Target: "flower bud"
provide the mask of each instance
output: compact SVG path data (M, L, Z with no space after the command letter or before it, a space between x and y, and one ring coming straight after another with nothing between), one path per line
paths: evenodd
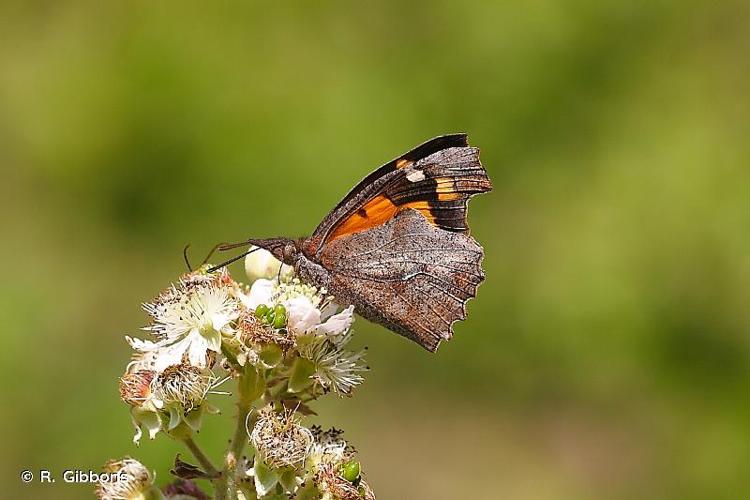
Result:
M357 460L352 460L342 465L342 475L347 481L353 482L359 478L360 474L360 464Z
M274 328L279 329L286 327L287 319L286 308L280 304L274 307L273 314L273 319L272 324Z
M283 264L278 260L267 250L253 246L248 254L245 258L245 271L249 281L251 283L258 279L276 279L278 276L285 280L293 274L293 267Z
M269 308L267 305L263 304L259 304L256 308L254 314L256 318L261 319L269 312Z

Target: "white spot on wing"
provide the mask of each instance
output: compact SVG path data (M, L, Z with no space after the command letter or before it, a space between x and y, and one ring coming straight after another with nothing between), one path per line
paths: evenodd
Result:
M423 171L419 170L414 170L414 171L408 174L407 174L406 178L411 182L418 182L424 180L425 178Z

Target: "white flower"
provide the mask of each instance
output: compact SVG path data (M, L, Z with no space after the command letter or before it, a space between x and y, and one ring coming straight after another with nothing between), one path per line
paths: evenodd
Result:
M209 370L202 370L190 365L176 365L170 367L160 374L155 382L155 396L163 406L176 405L183 411L190 411L204 403L205 398L211 389L217 385L218 378Z
M321 316L321 311L314 306L310 298L301 294L300 296L288 299L284 303L287 313L287 327L292 333L299 334L303 334L320 324Z
M209 369L202 369L186 364L170 366L161 373L147 369L141 369L137 363L120 378L120 395L122 400L131 406L131 419L136 430L133 442L138 444L142 436L142 427L148 431L149 438L153 439L161 430L172 430L183 421L194 430L200 429L203 412L216 413L217 409L204 400L208 393L219 393L212 390L222 382Z
M311 336L303 343L298 345L300 356L312 362L315 371L311 377L319 383L326 389L341 395L349 396L354 387L362 383L364 379L360 373L369 370L362 362L364 357L364 352L351 352L343 348L349 341L352 333L347 333L336 342L329 338L318 336Z
M324 432L319 426L315 426L311 429L315 439L315 444L310 454L308 463L312 474L312 478L318 494L318 498L331 500L336 499L355 499L376 500L372 490L360 474L359 466L354 449L341 437L342 431L332 428ZM351 465L356 465L354 481L351 477L347 478L343 468Z
M302 283L297 277L288 282L282 282L276 284L275 300L279 303L284 303L288 300L301 296L307 297L314 307L322 309L329 303L325 295L326 293L325 289L319 289L311 285Z
M252 246L244 262L246 275L251 283L258 279L276 279L287 280L293 273L292 267L282 263L274 257L272 253L267 250Z
M239 304L231 293L231 288L215 281L204 280L188 282L184 281L177 287L173 286L161 295L153 302L144 305L144 309L152 318L152 324L145 329L153 334L159 341L155 342L128 339L133 348L143 353L157 351L155 358L155 368L159 373L169 366L180 364L185 353L190 364L202 368L206 367L208 363L207 351L221 352L222 334L231 335L232 331L230 323L239 316Z
M260 411L259 418L250 434L250 440L264 464L271 468L275 468L300 465L305 460L311 451L314 443L312 432L299 424L292 411L286 410L281 413L276 413L269 407Z
M243 305L250 310L255 310L259 305L263 304L268 305L272 304L274 294L276 293L276 283L267 279L258 279L253 284L250 289L249 293L244 293L240 291L239 297Z
M313 332L322 335L340 335L346 332L353 322L353 307L348 308L335 315L337 306L320 291L316 288L302 283L297 279L285 284L263 278L255 280L248 293L243 293L240 289L238 295L244 306L251 310L255 310L261 303L271 308L280 304L285 307L287 316L287 329L294 334L300 335Z
M102 480L97 483L95 491L97 498L103 500L113 500L151 498L159 498L158 493L153 486L153 475L138 461L129 457L126 457L119 461L109 460L103 468L108 480Z
M203 412L204 409L210 413L218 413L218 409L205 401L206 396L218 385L222 382L208 369L200 369L190 365L181 364L169 367L156 378L153 383L153 388L155 403L158 409L169 416L168 430L172 430L184 421L189 427L196 431L200 429Z
M315 328L315 333L319 335L336 337L337 336L341 336L348 332L354 320L353 314L354 310L354 306L349 306L349 307L336 314L329 317L326 321Z
M337 463L349 458L353 454L353 450L342 437L343 431L339 429L333 428L323 431L321 427L316 425L312 427L312 431L315 441L311 455L314 466L324 460Z

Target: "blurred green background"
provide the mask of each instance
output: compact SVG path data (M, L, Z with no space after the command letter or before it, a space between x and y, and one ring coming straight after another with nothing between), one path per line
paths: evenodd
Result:
M0 376L2 391L0 466L4 498L88 498L90 486L21 484L20 469L98 468L107 458L132 454L154 469L163 483L178 445L162 438L134 448L127 409L117 396L117 380L130 356L122 335L137 333L145 318L138 307L183 271L182 246L191 242L196 260L217 241L309 233L349 188L375 167L435 134L468 131L494 183L495 192L473 199L470 217L474 236L485 246L487 280L452 339L435 356L363 320L356 322L359 343L369 345L371 372L353 399L321 401L317 423L342 427L360 451L368 478L380 498L453 499L747 498L750 493L750 309L750 57L750 3L739 1L572 1L474 2L222 2L195 6L185 2L4 2L0 8L0 257L4 263L0 285ZM209 419L200 439L216 457L230 431L230 407L223 417Z

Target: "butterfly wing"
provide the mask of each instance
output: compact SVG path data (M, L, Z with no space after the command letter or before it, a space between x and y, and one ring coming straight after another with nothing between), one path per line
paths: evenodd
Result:
M320 263L330 272L329 290L340 302L353 304L359 314L412 340L433 352L437 349L440 341L452 337L452 323L466 317L465 305L468 299L474 297L478 286L485 277L480 265L483 257L482 247L471 237L460 231L446 231L432 223L417 210L409 209L401 211L382 225L332 240L323 247Z
M419 146L381 167L364 179L335 207L303 245L304 252L313 259L319 259L325 245L336 239L378 227L391 219L398 213L408 208L419 211L431 224L448 231L467 232L466 216L468 200L472 195L491 190L491 183L479 160L479 149L468 146L466 134L455 134L437 137Z

